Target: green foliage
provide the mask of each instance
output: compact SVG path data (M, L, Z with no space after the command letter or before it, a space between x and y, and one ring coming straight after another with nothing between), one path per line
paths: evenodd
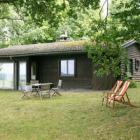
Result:
M113 0L112 4L111 13L111 17L117 25L115 25L119 27L118 33L118 37L119 35L122 39L122 41L132 39L132 38L138 40L140 40L140 25L139 27L140 23L140 1L138 0Z
M96 76L102 76L112 74L115 76L117 76L121 75L120 63L127 64L127 57L124 50L121 48L121 44L126 40L131 39L133 38L138 40L140 37L140 25L139 27L140 21L140 11L139 7L140 1L136 0L126 0L124 1L120 0L119 2L117 1L113 1L111 8L110 14L107 18L103 19L97 19L97 17L94 21L95 24L92 24L92 28L93 30L94 31L90 32L92 37L90 38L96 43L89 45L88 44L87 51L89 56L92 60L95 65L97 70L93 71L98 75Z
M128 87L133 88L137 88L137 82L136 81L130 80L130 86Z
M100 12L98 10L94 10L90 8L90 9L82 11L81 10L77 11L75 11L77 15L77 19L70 17L66 17L63 21L63 22L59 24L59 26L57 30L57 36L61 35L62 33L63 35L66 30L67 32L69 37L73 39L90 39L91 37L91 31L94 32L96 31L93 28L93 24L95 24L95 19L98 19L99 17L98 13Z
M50 27L50 26L47 21L42 23L42 26L38 26L32 21L31 17L24 17L23 19L23 13L19 13L15 10L13 6L8 6L7 10L2 10L3 12L2 16L1 14L0 27L0 47L4 47L9 45L20 44L29 44L47 42L51 42L55 40L56 38L56 28ZM23 11L22 9L21 12ZM5 16L6 18L3 17Z
M13 37L11 37L11 41L10 44L32 44L36 43L51 42L55 40L56 39L55 28L50 28L50 27L47 22L44 22L42 26L40 27L37 26L33 24L24 22L24 24L19 26L22 27L17 29L19 33L20 34L17 34Z
M106 46L102 44L94 44L90 43L92 44L88 44L86 48L88 53L88 57L92 59L93 64L96 68L95 67L94 71L96 75L101 77L104 76L110 75L110 74L116 77L121 75L121 67L120 69L121 63L125 63L124 64L128 61L126 61L126 57L125 52L122 47L120 47L114 44L108 44L108 46Z
M130 83L129 88L137 88L138 87L138 83L127 76L126 75L123 79L124 83L126 80L130 81Z
M20 12L21 8L24 8L23 12L25 16L31 16L34 21L39 24L43 24L41 23L47 20L51 25L56 26L63 20L63 15L66 15L72 17L77 18L77 15L75 11L83 9L81 10L83 10L87 9L91 7L95 9L97 9L99 6L99 0L79 0L17 0L12 0L14 1L9 0L5 1L6 0L1 0L0 3L9 3L14 5Z

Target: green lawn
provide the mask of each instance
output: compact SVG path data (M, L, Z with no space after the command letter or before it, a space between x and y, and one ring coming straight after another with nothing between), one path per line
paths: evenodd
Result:
M18 92L0 91L0 140L140 140L140 108L134 108L123 105L117 104L115 110L101 106L101 93L99 92L84 91L80 92L62 92L63 96L58 97L58 96L50 99L46 99L42 100L38 99L31 99L25 100L21 99L21 93ZM128 94L130 97L133 104L140 106L140 87L135 89L129 89Z

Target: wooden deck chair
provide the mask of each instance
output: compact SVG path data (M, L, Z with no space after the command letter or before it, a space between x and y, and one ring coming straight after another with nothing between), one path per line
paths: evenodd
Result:
M105 99L106 99L107 101L108 97L111 97L116 95L122 85L123 81L119 80L115 84L110 91L106 92L103 93L103 98L102 98L102 107ZM107 102L106 102L107 103ZM107 104L106 104L107 105Z
M117 102L128 105L135 107L135 106L131 104L130 100L127 93L127 90L130 84L130 82L129 81L125 81L125 82L122 87L118 93L119 94L117 94L114 96L112 96L108 97L107 102L107 104L111 104L112 102L113 105L113 109L115 105L115 102ZM125 98L126 96L126 100Z
M57 95L61 96L60 92L58 91L61 89L62 85L62 80L59 80L58 83L57 87L51 89L53 92L52 96Z

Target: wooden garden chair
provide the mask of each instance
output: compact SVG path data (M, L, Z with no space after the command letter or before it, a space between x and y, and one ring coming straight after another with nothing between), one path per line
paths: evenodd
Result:
M36 84L40 83L39 82L39 80L31 80L30 83L31 85ZM32 92L36 92L36 87L35 89L33 85L32 87Z
M108 96L107 99L107 105L111 104L112 102L113 105L113 109L115 105L115 102L117 102L128 105L135 107L136 106L132 105L128 96L127 91L130 84L130 82L129 81L125 81L125 82L122 87L118 93L119 94L117 94L113 96Z
M57 95L61 96L60 91L60 90L62 86L62 80L59 80L58 83L57 87L55 87L51 89L53 92L52 96Z
M122 85L123 81L120 80L117 81L110 91L106 92L103 93L102 104L103 105L105 99L107 100L108 97L110 97L110 96L115 96L117 93ZM106 102L107 103L107 102ZM107 104L106 104L107 105Z
M40 88L39 95L41 99L43 99L41 98L46 96L50 98L51 97L50 90L50 84L45 83L41 84L40 83Z
M20 86L20 88L22 92L23 95L22 98L29 97L32 95L32 86L30 85L23 85L25 86Z

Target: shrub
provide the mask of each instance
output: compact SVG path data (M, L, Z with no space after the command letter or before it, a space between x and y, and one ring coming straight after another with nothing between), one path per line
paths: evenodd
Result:
M137 82L133 80L130 80L130 86L128 87L133 88L137 88Z

